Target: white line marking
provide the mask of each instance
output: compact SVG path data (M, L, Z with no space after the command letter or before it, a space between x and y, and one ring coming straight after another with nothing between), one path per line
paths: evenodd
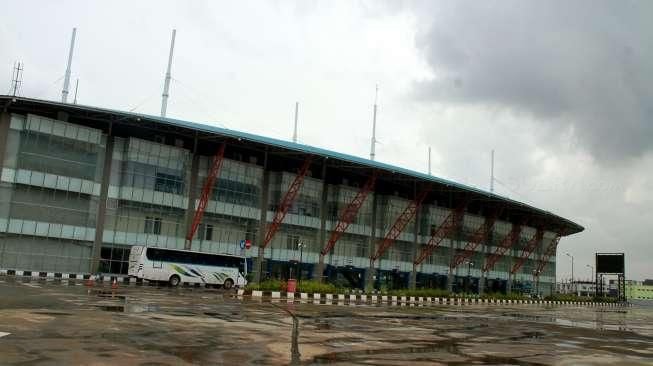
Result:
M26 283L22 283L23 285L34 288L41 288L41 286L35 285L36 284Z
M0 338L11 334L12 333L0 332Z

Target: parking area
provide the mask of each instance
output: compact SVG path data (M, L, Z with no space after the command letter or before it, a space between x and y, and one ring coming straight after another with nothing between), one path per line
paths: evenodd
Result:
M351 364L505 364L535 365L556 363L569 364L653 364L653 313L649 307L609 308L530 306L495 307L482 305L401 307L358 305L326 305L260 301L235 298L231 292L193 288L175 288L140 286L121 286L115 290L108 284L87 288L82 282L23 280L11 277L0 277L0 364L17 365L77 364L82 365L287 364L311 364L318 363Z

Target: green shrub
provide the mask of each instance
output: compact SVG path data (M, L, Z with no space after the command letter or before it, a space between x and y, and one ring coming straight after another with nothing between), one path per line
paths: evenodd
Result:
M619 302L619 300L613 297L595 297L597 296L589 297L581 297L574 294L555 294L545 298L545 300L554 301L582 302L603 302L612 303Z
M482 299L509 300L524 300L528 299L528 297L524 295L517 293L506 294L500 293L486 293L479 297Z
M432 297L445 298L453 296L447 290L438 289L422 288L424 289L417 289L409 290L411 289L392 290L388 291L387 295L391 296L395 296L402 297L400 296L413 297Z
M297 284L296 292L315 293L329 293L334 294L347 292L349 289L341 287L337 287L332 284L319 282L314 280L303 280ZM284 292L287 291L287 282L285 281L272 279L264 281L259 284L251 283L246 286L246 290L275 291L280 291Z
M297 292L314 293L337 293L337 288L333 284L327 283L321 283L317 281L313 280L304 280L297 284Z
M254 283L251 283L246 286L247 291L248 290L273 291L285 291L287 287L287 283L284 281L272 279L264 281L258 284Z

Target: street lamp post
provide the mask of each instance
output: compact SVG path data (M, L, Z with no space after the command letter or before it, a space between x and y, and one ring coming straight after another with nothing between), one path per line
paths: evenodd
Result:
M539 286L540 270L539 272L536 268L534 271L533 269L533 275L535 278L535 293L538 298L539 298Z
M574 258L571 254L567 253L564 253L571 258L571 265L572 263L571 270L571 277L572 287L575 295L576 293L576 287L574 281Z
M302 269L303 253L304 242L300 242L298 243L298 247L300 250L300 256L298 272L298 282L301 282Z
M465 287L465 293L468 293L469 291L470 284L471 280L471 266L475 265L474 264L473 262L469 261L465 262L468 266L467 283Z

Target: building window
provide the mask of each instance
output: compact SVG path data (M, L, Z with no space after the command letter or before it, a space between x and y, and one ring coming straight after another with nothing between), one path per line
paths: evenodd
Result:
M200 240L205 240L210 241L212 240L213 230L213 225L211 224L200 224L200 225L197 232L198 238Z
M294 235L290 234L287 236L286 245L286 249L291 250L296 250L300 239L299 236L300 235Z
M161 218L147 216L145 220L145 224L144 231L147 234L151 234L160 235L161 233Z
M179 177L174 175L157 172L156 174L155 187L155 191L177 194L182 194L183 188L183 184Z

